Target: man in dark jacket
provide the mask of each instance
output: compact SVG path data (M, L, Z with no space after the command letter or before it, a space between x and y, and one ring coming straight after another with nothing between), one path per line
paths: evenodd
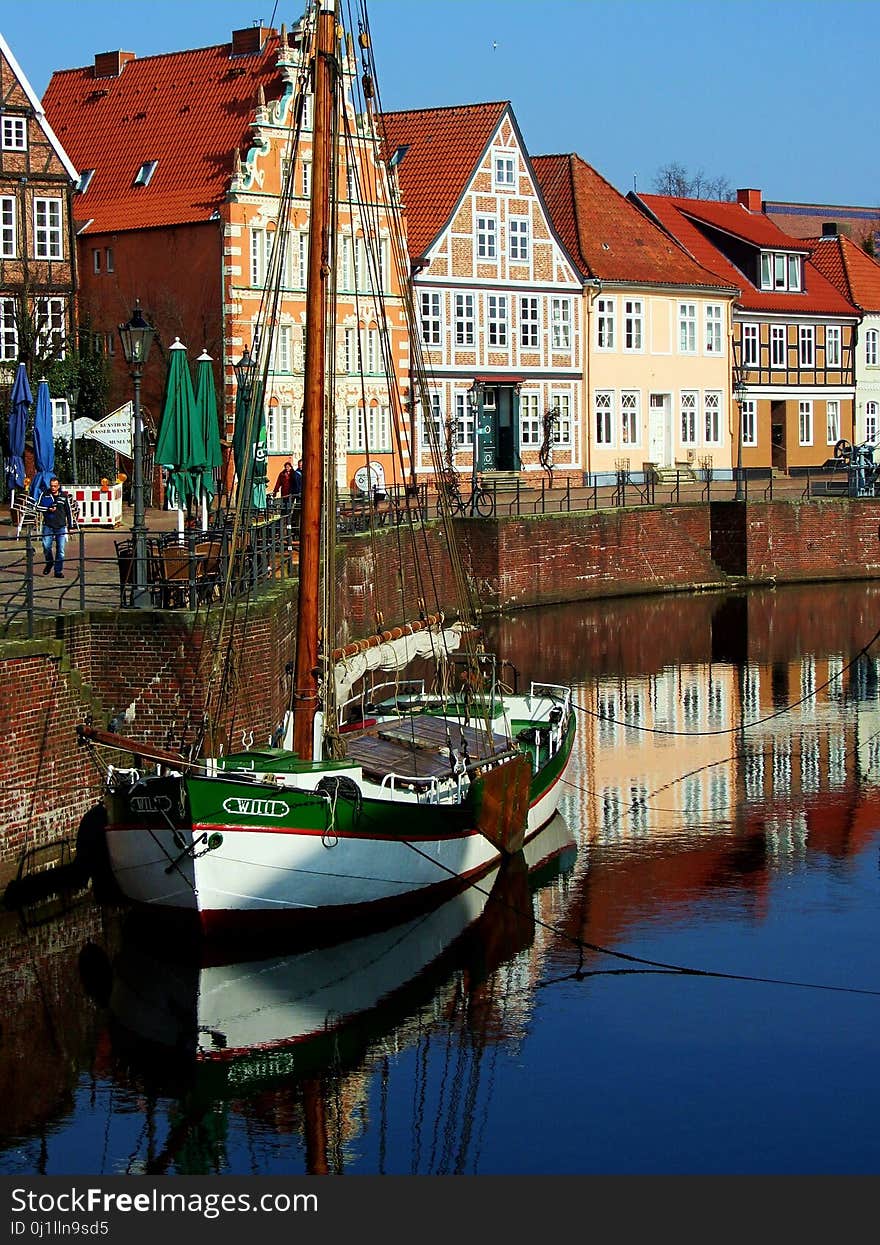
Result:
M49 490L41 493L37 503L43 514L42 542L45 561L43 575L49 575L54 570L55 577L59 578L63 577L63 571L66 541L68 532L73 523L69 498L61 488L58 478L53 476L50 481Z

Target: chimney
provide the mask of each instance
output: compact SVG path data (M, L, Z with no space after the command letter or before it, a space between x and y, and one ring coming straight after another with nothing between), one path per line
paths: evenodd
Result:
M763 209L762 200L762 193L759 189L749 188L742 188L737 190L737 203L745 208L750 212L760 213Z
M232 35L231 56L239 56L255 54L261 51L268 37L272 33L272 29L260 25L233 31Z
M116 50L95 55L93 74L94 78L119 77L125 65L135 58L135 54L131 52Z
M837 223L832 221L833 222L824 222L822 226L822 237L834 238L838 236L838 228Z

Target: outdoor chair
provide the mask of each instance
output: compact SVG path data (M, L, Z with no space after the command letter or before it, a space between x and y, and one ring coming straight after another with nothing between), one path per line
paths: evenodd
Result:
M125 606L132 606L135 582L135 566L134 543L131 539L114 542L116 551L117 564L119 576L120 596L120 605Z
M37 504L36 500L24 492L15 491L11 504L11 510L17 526L17 537L20 537L22 530L26 527L32 528L35 534L40 535L42 528L43 512Z

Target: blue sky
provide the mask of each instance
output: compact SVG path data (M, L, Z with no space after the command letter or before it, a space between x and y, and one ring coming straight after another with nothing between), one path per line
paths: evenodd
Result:
M651 191L658 168L673 161L738 186L758 187L767 199L870 206L880 203L873 142L877 76L876 3L872 0L371 0L369 9L382 104L387 110L510 99L531 155L577 151L620 190ZM96 53L121 48L142 56L229 41L230 31L257 23L292 25L302 11L296 0L141 0L9 0L0 11L0 28L38 95L43 94L53 70L91 64Z

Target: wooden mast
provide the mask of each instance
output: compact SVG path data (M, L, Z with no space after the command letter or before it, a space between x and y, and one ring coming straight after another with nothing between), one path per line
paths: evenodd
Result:
M321 564L320 538L324 480L324 440L326 344L328 291L331 279L330 178L332 163L332 111L335 76L336 19L332 0L322 0L318 16L313 86L314 112L311 197L306 312L306 343L304 376L303 471L299 564L299 597L293 691L293 748L302 759L314 759L314 720L317 707L319 611Z

